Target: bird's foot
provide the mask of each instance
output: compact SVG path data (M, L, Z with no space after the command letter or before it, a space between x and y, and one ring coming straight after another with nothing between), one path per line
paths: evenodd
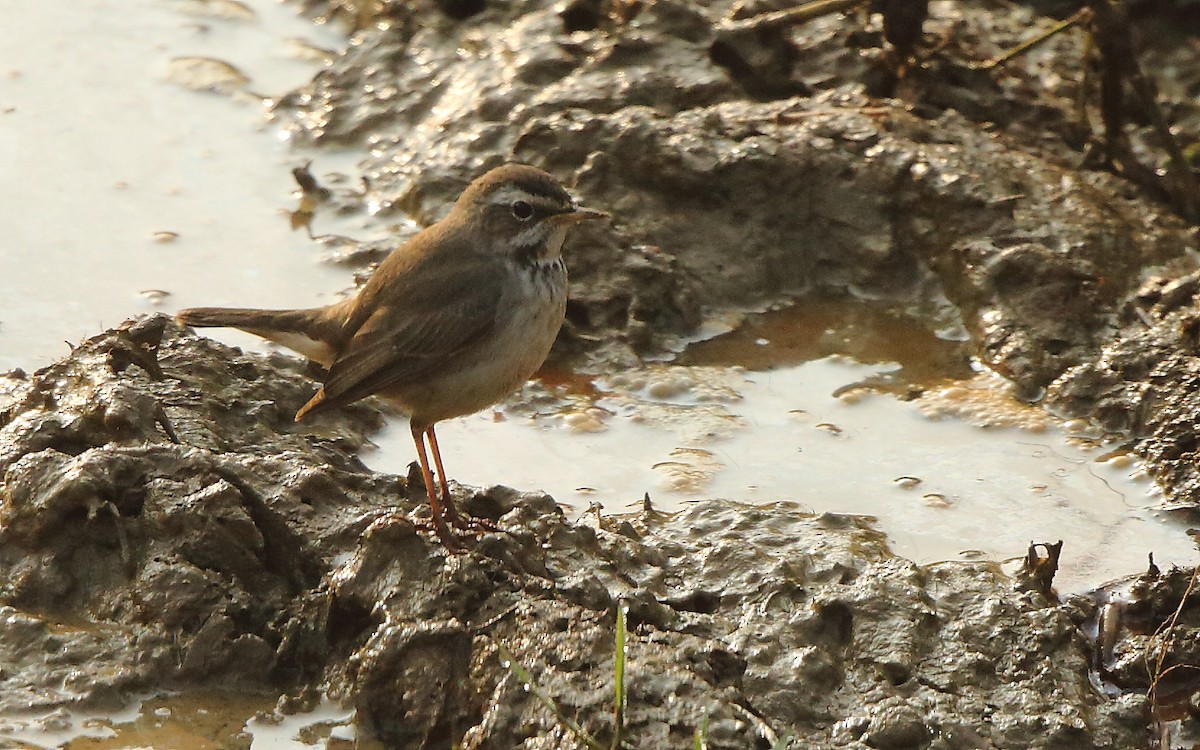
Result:
M485 533L502 533L506 531L500 525L489 519L485 518L469 516L465 517L461 516L451 519L451 524L457 529L479 536Z
M473 545L474 539L465 540L454 533L446 523L440 519L433 519L429 520L416 520L412 523L417 529L433 533L450 554L463 554L469 552Z
M417 529L434 534L450 554L464 554L474 549L478 539L487 533L506 533L505 529L488 519L469 517L465 519L458 517L449 524L439 524L431 520L418 520L413 522Z
M490 519L467 515L459 512L452 503L443 502L444 508L444 517L449 524L455 528L478 536L490 532L504 532L503 528Z

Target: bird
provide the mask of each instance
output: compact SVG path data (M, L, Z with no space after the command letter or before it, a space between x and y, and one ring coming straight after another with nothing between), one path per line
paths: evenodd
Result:
M232 327L280 344L321 365L326 371L320 388L294 415L297 422L373 395L381 396L408 416L436 534L446 548L457 552L465 547L447 524L469 528L454 506L434 427L444 420L473 413L497 403L526 382L544 362L564 320L569 279L561 251L569 229L580 223L609 217L607 213L580 206L554 177L537 167L510 163L492 169L468 184L445 217L427 227L392 252L378 266L355 296L323 307L284 310L208 307L188 308L176 313L177 322L190 327ZM427 444L440 482L439 497L426 451Z

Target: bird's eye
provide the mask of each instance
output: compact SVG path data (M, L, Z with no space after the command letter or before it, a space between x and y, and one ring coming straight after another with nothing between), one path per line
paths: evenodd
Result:
M527 220L533 216L533 207L528 203L524 201L517 201L512 204L511 210L514 216L518 219L523 220Z

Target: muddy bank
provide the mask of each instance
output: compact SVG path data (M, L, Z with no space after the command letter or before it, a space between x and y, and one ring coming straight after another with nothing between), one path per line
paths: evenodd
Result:
M119 704L137 691L204 686L293 693L303 703L322 687L358 706L361 723L393 747L574 747L560 723L528 695L496 655L501 643L570 714L602 738L610 732L614 611L622 599L630 606L628 742L636 747L684 747L707 715L710 747L767 747L788 731L805 747L1144 747L1150 672L1137 672L1148 638L1189 595L1176 574L1146 578L1139 629L1112 629L1099 660L1084 634L1102 609L1086 598L1063 604L983 563L918 566L889 554L880 534L861 519L706 502L685 513L569 523L549 497L459 487L465 507L504 526L468 555L450 557L418 527L425 510L419 481L367 472L354 456L382 417L366 404L297 426L291 416L317 386L294 358L245 355L152 317L100 335L44 370L0 380L0 710ZM330 184L329 210L426 223L438 217L471 177L501 160L526 160L573 182L583 202L614 213L613 225L582 230L567 249L575 286L558 354L596 372L664 351L717 311L836 291L902 306L970 339L982 362L1011 378L1023 394L1129 434L1179 508L1195 501L1195 232L1153 193L1090 161L1070 112L1084 60L1082 35L1064 34L991 76L973 67L1049 21L1026 7L992 11L935 3L926 31L944 37L940 52L902 78L887 60L877 17L824 16L800 25L747 32L742 22L778 4L658 3L565 3L383 3L350 7L362 28L313 84L281 100L273 113L310 145L364 148L360 173ZM359 265L386 248L326 237L329 255ZM1155 60L1194 70L1196 50L1166 34ZM1089 668L1129 692L1108 697L1092 683ZM1184 647L1162 663L1195 663ZM1130 135L1152 149L1140 122Z
M632 18L606 14L602 3L530 3L506 10L480 3L465 19L439 5L383 4L347 53L274 111L298 140L316 145L370 147L360 166L367 190L339 192L334 200L344 212L371 205L380 217L437 218L468 180L486 167L513 158L546 167L574 184L585 203L604 206L615 215L610 226L585 228L570 244L573 290L567 331L558 352L606 350L608 360L655 349L698 326L706 309L744 305L833 290L904 303L947 325L965 325L985 362L1014 380L1031 398L1069 367L1094 356L1113 331L1113 316L1146 267L1185 257L1196 248L1195 231L1129 182L1089 162L1071 118L1085 62L1083 34L1062 35L989 75L976 67L1049 22L1023 7L999 12L936 4L926 31L946 34L949 47L891 85L879 30L864 16L825 15L801 24L745 33L735 22L773 8L769 3L705 5L667 0L637 5ZM1195 53L1183 36L1163 55L1192 70Z
M118 702L137 690L204 686L296 692L323 685L358 708L360 721L394 747L573 747L551 715L528 695L496 656L500 643L535 674L542 688L599 737L610 732L614 614L619 599L630 607L628 740L638 747L686 746L706 714L710 747L765 747L788 730L809 746L958 747L987 739L997 747L1135 747L1144 735L1144 696L1103 699L1088 682L1088 646L1077 630L1087 607L1065 607L1018 587L990 564L917 565L892 557L878 532L853 517L809 515L785 504L751 508L708 501L672 518L653 512L576 526L545 495L459 488L465 508L500 522L506 532L484 536L473 554L452 556L413 523L425 513L420 482L366 472L353 455L378 415L367 405L299 427L288 416L314 386L289 358L248 355L188 334L159 316L98 336L39 374L6 377L0 400L5 491L0 510L4 670L0 675L0 711Z

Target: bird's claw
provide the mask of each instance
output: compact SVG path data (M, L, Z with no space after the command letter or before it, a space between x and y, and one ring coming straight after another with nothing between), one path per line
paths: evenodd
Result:
M417 529L434 534L449 553L454 554L462 554L470 551L473 545L474 538L467 540L455 534L445 523L435 519L428 520L416 520L412 523Z
M495 522L487 518L469 515L459 512L451 497L443 495L442 501L443 517L448 524L457 529L480 536L484 533L493 532L501 532L505 530Z
M503 528L492 520L485 518L470 516L466 517L457 514L452 518L448 519L451 525L457 529L480 536L485 533L494 532L504 532Z
M413 523L418 529L433 533L448 551L454 554L466 553L472 549L477 539L487 533L502 533L506 530L490 519L462 515L457 513L444 513L441 523L438 519L418 520Z

